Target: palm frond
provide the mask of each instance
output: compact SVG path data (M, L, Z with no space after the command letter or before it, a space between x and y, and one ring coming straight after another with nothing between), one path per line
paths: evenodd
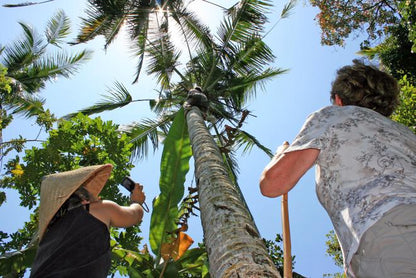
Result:
M237 185L237 179L239 172L238 161L236 155L234 151L231 151L227 153L223 153L223 159L229 173L229 175L231 178L234 184Z
M171 41L168 33L161 32L156 40L152 41L150 46L148 47L147 52L149 56L148 74L154 74L156 77L162 89L169 89L171 77L173 72L178 65L178 60L180 56L180 52L177 51Z
M45 82L53 79L59 76L68 77L76 72L81 64L86 61L91 57L91 52L86 50L83 51L69 56L64 53L59 53L54 56L47 56L39 60L33 61L31 65L27 67L25 71L11 72L10 71L9 76L14 78L22 87L23 90L32 93L36 92L45 87Z
M89 4L85 12L88 16L81 19L81 30L74 44L88 41L99 35L103 35L106 39L105 46L106 49L113 41L124 25L127 24L131 39L135 40L138 35L142 33L142 27L147 25L149 14L153 9L153 7L149 5L151 3L144 3L136 1L106 1L89 1Z
M276 76L288 72L284 69L270 69L270 68L259 74L249 74L243 77L239 78L235 78L231 84L230 82L228 89L230 93L229 96L232 100L235 106L235 107L239 107L243 106L246 102L248 100L253 96L255 96L257 89L259 86L263 89L266 82L272 78Z
M15 96L14 100L12 101L14 102L7 106L9 106L14 109L13 110L12 114L18 114L22 115L27 118L38 115L44 112L44 108L43 106L45 102L45 99L37 97L32 95L26 94L21 94L19 97Z
M254 0L242 0L228 10L228 14L229 16L224 19L219 28L218 33L219 42L217 47L218 51L217 57L208 72L207 81L207 87L213 87L220 80L215 73L215 68L218 64L222 65L224 69L232 70L234 65L236 64L229 61L244 61L240 59L235 60L235 55L242 46L252 47L254 53L255 48L254 45L250 45L249 42L252 42L254 38L258 38L257 41L260 41L260 35L263 31L264 25L267 21L267 17L264 15L270 7L269 0L262 1ZM253 61L260 62L260 56L259 58ZM264 51L267 47L263 47L263 53L266 53ZM262 62L263 66L266 62ZM254 64L252 68L256 68Z
M199 20L196 14L183 8L182 9L171 12L171 16L179 26L187 43L195 44L195 48L202 48L211 47L213 39L209 27L204 24ZM192 59L191 55L189 59Z
M92 19L89 19L81 18L82 23L82 27L74 42L69 43L73 45L75 44L84 43L95 38L95 37L104 33L103 29L105 28L107 21L107 17L103 15Z
M70 32L70 20L65 14L63 10L59 10L55 16L50 19L47 25L46 31L45 32L48 43L58 46L62 41L61 40L67 36Z
M231 54L230 60L231 68L241 75L248 74L255 72L261 72L265 66L267 66L274 61L275 57L270 49L264 41L262 41L260 37L254 35L243 43L238 46L234 50Z
M5 46L3 58L3 62L4 66L8 68L8 72L11 76L13 72L17 72L33 63L44 51L45 45L43 41L35 31L30 26L20 22L19 23L23 29L24 33L23 39L17 40L10 46Z
M209 110L210 110L210 114L216 118L222 120L226 120L235 123L239 121L236 118L235 114L239 112L237 107L232 106L227 100L228 99L224 98L224 102L219 101L214 99L215 100L210 101Z
M85 49L84 51L70 55L63 53L52 56L45 57L45 58L40 60L34 64L35 71L41 73L37 76L41 77L54 76L58 75L68 77L76 72L82 63L88 61L91 57L92 52Z
M104 99L96 104L86 108L80 110L76 113L72 113L64 116L63 119L69 119L75 116L80 112L86 115L89 115L106 111L112 110L123 107L132 102L132 98L131 95L125 87L121 83L117 82L115 84L115 88L113 89L110 88L108 91L110 95L103 95Z
M104 49L107 49L109 45L113 42L117 35L120 31L125 21L126 17L121 17L114 20L113 21L111 25L111 28L107 28L105 34L104 33L106 41L104 47Z
M283 19L289 17L291 13L291 12L295 7L297 3L297 0L289 0L289 2L285 4L282 10L280 18L281 17Z
M128 125L124 125L119 127L119 131L127 134L131 138L132 138L131 142L133 145L131 149L132 151L131 159L134 160L138 159L138 160L142 159L148 155L149 148L149 144L151 144L153 148L153 151L156 151L159 146L160 137L163 136L164 137L167 133L172 120L175 114L170 114L172 115L165 116L157 120L146 119L139 123L135 123Z
M150 15L152 11L153 10L148 7L144 7L139 5L140 6L134 6L130 11L128 16L126 20L126 24L130 35L130 38L133 40L139 36L143 34L146 38L147 30L151 30L149 28L150 19Z
M232 40L233 41L238 42L242 40L245 40L250 37L254 34L259 34L263 32L265 23L267 23L267 18L266 14L268 13L271 6L271 1L267 0L244 0L240 1L228 10L228 14L231 21L229 23L227 29L232 28L226 32L227 36L224 37L224 41Z
M14 8L30 6L35 5L42 4L54 1L55 0L45 0L47 1L33 2L24 2L16 4L4 4L1 6L9 8Z
M273 153L270 149L263 145L252 135L242 130L239 130L238 134L237 134L235 143L236 145L236 149L243 147L243 154L251 151L254 146L258 147L261 150L270 157L273 157Z
M176 110L182 106L185 100L185 98L173 98L170 92L165 92L167 93L162 94L160 98L155 100L152 102L150 107L152 111L159 115L169 113L173 110Z
M119 31L126 18L126 13L124 12L128 1L121 2L119 1L90 1L85 12L87 16L86 18L82 17L81 20L81 31L78 35L74 44L86 42L95 38L96 36L101 35L105 36L106 40L105 47L107 47L113 40L116 35Z
M43 53L44 49L46 46L43 41L43 40L35 30L29 25L19 22L19 23L23 29L24 33L24 36L25 40L31 48L31 50L35 55L39 55Z
M139 31L135 30L130 31L133 32L138 32L140 33L134 34L134 36L135 43L132 48L138 58L138 62L136 68L136 72L135 77L133 81L133 83L137 83L140 75L144 60L145 56L147 34L149 29L149 18L147 17L146 16L145 20L140 19L136 19L134 18L130 20L134 21L132 22L139 21L141 26Z

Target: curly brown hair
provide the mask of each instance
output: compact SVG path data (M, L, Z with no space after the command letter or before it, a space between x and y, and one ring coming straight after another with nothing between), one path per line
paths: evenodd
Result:
M369 108L385 116L390 116L399 104L399 99L400 89L397 81L390 75L380 70L373 66L365 65L362 61L354 60L353 65L340 68L337 72L337 76L335 80L332 84L332 88L330 94L331 102L334 103L335 95L338 95L344 105L352 105Z

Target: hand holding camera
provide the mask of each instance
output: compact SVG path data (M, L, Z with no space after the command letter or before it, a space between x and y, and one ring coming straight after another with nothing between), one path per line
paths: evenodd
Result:
M134 182L130 177L126 177L122 180L121 185L124 187L131 193L131 199L132 201L141 205L144 211L149 212L149 208L145 202L145 195L143 191L143 186L138 183Z

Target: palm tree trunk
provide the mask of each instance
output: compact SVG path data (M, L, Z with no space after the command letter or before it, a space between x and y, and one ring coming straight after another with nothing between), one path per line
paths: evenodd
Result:
M199 200L201 212L201 218L204 234L204 240L209 257L210 273L212 277L281 277L270 258L249 211L228 174L220 152L211 135L205 125L200 109L195 106L189 106L186 112L186 119L195 162L195 172L199 193Z

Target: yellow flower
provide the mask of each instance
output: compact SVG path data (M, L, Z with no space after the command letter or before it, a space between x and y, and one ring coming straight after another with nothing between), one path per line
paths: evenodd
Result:
M17 164L14 170L11 171L13 175L18 176L19 178L19 176L23 175L24 172L20 164Z

